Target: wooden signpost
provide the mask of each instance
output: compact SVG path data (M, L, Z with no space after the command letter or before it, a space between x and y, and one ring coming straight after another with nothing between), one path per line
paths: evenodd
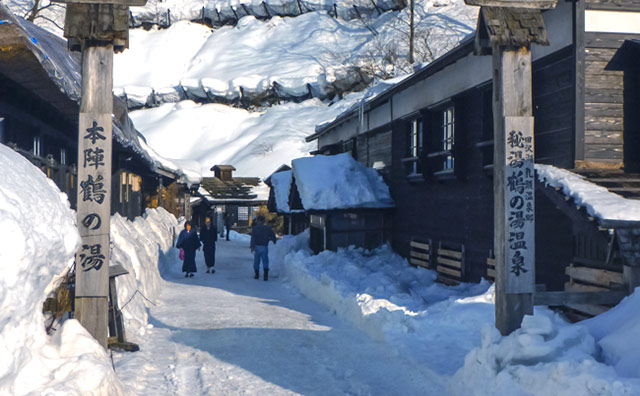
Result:
M542 0L521 1L517 0L465 0L467 5L481 5L476 36L476 53L481 54L493 53L494 166L493 171L494 195L494 247L496 272L495 287L495 303L496 327L505 336L520 327L524 315L533 313L535 285L535 217L534 122L532 111L531 53L530 48L531 43L549 45L540 9L553 8L556 1Z
M103 347L107 348L110 243L109 237L111 206L113 83L113 57L114 47L121 49L128 47L128 6L144 5L147 0L57 0L68 4L65 20L65 33L71 50L80 50L82 54L82 90L78 130L78 171L77 222L82 244L76 255L75 316Z

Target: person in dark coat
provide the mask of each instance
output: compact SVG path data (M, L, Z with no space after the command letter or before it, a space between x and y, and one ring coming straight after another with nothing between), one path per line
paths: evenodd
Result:
M203 245L203 250L205 261L207 268L207 273L215 273L215 269L213 268L215 264L215 253L217 237L217 230L216 226L212 224L211 217L206 215L205 221L205 225L201 228L199 237Z
M176 246L178 248L184 249L184 257L182 270L185 274L185 277L193 277L195 272L197 272L195 261L195 251L200 249L201 244L196 231L192 226L191 221L185 221L185 229L180 232Z
M269 241L271 241L275 244L277 240L275 235L271 228L264 224L265 220L263 216L257 216L256 223L252 228L250 247L254 255L254 268L255 274L254 279L259 279L259 274L260 262L262 262L264 273L264 281L268 280L269 267L268 246Z
M225 211L224 220L226 231L226 240L229 241L230 239L229 237L231 229L232 229L233 219L231 213Z

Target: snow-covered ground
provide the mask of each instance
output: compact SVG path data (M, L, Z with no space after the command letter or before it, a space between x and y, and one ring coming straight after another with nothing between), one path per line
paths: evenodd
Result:
M140 340L141 351L134 353L115 353L116 373L131 395L331 395L442 395L444 390L427 372L383 345L372 340L351 325L345 323L324 306L307 299L275 277L268 282L253 279L252 260L246 238L233 238L236 240L217 242L216 274L206 274L201 252L197 254L198 271L194 278L185 279L180 271L180 262L176 260L165 268L162 284L163 292L149 311L151 325Z

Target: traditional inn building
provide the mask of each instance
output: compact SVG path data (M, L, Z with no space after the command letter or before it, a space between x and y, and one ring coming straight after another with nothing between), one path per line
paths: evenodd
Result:
M79 55L67 51L67 42L29 22L15 16L4 6L0 4L0 143L8 146L20 153L45 172L69 198L72 208L75 208L77 189L77 131L81 82ZM165 169L150 156L141 144L142 137L134 127L129 117L125 103L114 97L113 133L114 137L113 153L112 200L112 213L118 213L131 219L142 214L145 207L145 198L157 194L159 186L167 186L181 176L177 170Z
M448 53L399 82L364 100L332 121L318 126L308 141L317 141L317 154L349 153L364 164L379 170L389 185L396 207L393 216L391 238L394 249L415 264L437 268L448 281L474 281L493 276L493 168L492 56L479 54L486 27L480 23L477 41L470 36ZM550 42L549 46L532 45L533 114L535 118L535 162L552 166L551 170L564 169L593 188L612 195L623 195L632 206L640 191L640 157L638 106L628 107L640 99L638 83L640 53L636 41L625 44L626 53L616 62L610 62L625 41L640 38L640 0L560 1L556 8L542 13ZM622 280L623 265L633 265L633 258L625 255L621 246L629 229L638 227L637 219L617 215L614 219L592 209L597 205L580 198L570 186L548 175L558 175L546 168L536 185L536 282L548 290L598 290L617 287ZM584 272L606 270L615 275L605 284L581 279L575 267ZM587 307L580 312L594 314L607 307Z

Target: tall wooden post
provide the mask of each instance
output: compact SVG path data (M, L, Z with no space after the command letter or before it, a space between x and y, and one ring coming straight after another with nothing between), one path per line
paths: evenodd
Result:
M69 49L82 52L82 88L78 128L78 154L77 223L82 242L76 257L75 317L105 349L108 344L108 300L109 290L110 232L112 160L113 64L114 45L118 51L128 46L128 6L133 5L144 5L147 0L57 0L67 4L64 35L69 41Z
M76 256L76 281L75 314L80 323L106 348L107 344L108 296L110 241L109 237L111 204L112 146L112 128L113 96L112 92L113 46L109 45L86 45L82 52L82 95L79 119L78 180L79 184L77 203L78 226L82 239L82 246Z
M534 149L531 85L531 52L526 46L512 51L495 45L493 54L494 68L494 100L493 105L494 127L494 171L493 176L494 198L494 241L496 276L495 289L495 304L496 326L503 335L508 334L520 327L524 315L533 314L533 297L535 281L535 245L534 160Z
M533 313L535 285L535 181L534 158L534 122L532 108L532 64L530 47L532 43L549 45L540 9L555 7L555 0L465 0L465 4L481 6L476 35L476 53L482 55L491 53L493 57L493 96L494 146L493 188L494 192L494 244L496 275L495 284L495 325L504 336L520 327L524 315Z

